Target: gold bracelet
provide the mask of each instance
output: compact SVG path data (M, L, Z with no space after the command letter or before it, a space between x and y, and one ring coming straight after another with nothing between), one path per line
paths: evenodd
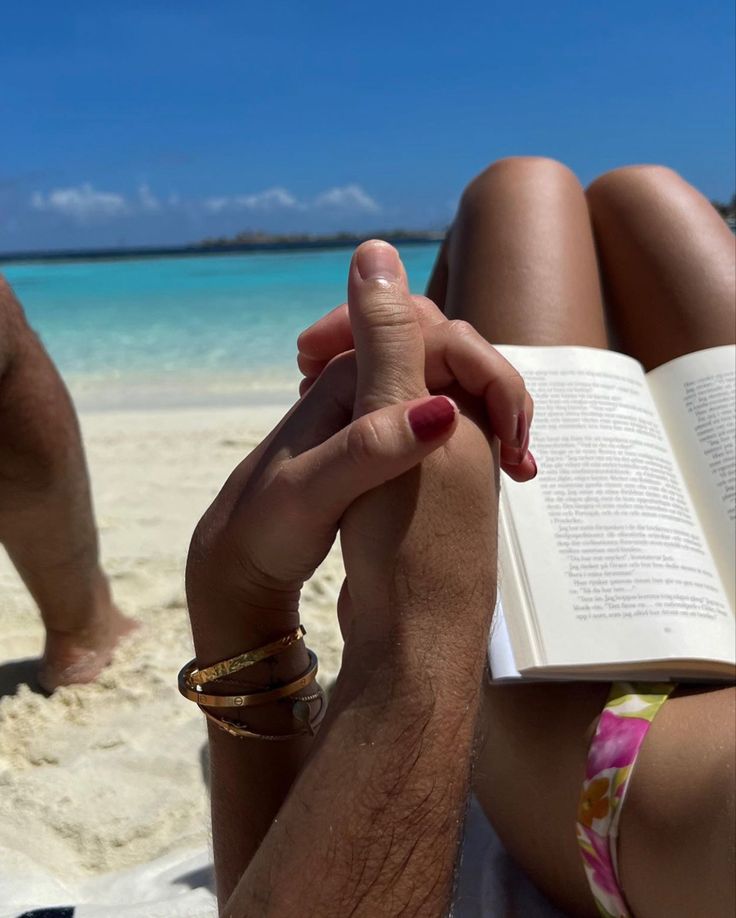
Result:
M195 665L191 670L188 680L191 684L198 685L204 684L235 673L272 656L276 656L304 637L307 629L300 625L295 630L268 644L223 661L201 669ZM196 661L191 661L190 666Z
M271 735L251 730L246 724L234 722L216 716L204 708L202 710L208 720L221 730L236 738L248 738L269 741L283 741L306 735L314 736L323 719L326 710L324 693L321 689L317 693L294 700L294 708L301 704L308 709L308 703L314 700L320 699L320 706L313 720L308 712L306 718L295 714L295 718L300 720L303 725L302 729L291 733Z
M235 695L215 695L203 693L198 686L192 686L190 679L190 672L196 661L191 661L183 667L178 676L178 685L180 693L186 698L201 706L214 707L245 707L265 704L295 694L315 680L318 668L317 658L313 651L307 650L309 657L309 667L307 671L291 682L273 689Z

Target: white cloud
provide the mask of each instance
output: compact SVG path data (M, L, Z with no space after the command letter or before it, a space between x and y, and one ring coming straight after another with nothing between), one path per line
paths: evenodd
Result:
M211 197L204 200L203 205L205 210L215 214L220 212L231 206L231 199L225 196L219 197Z
M291 210L306 211L314 208L340 210L350 212L359 212L376 213L381 210L380 205L357 183L344 186L331 188L319 194L310 201L301 201L284 187L275 187L258 193L233 195L213 196L204 200L203 208L210 213L218 214L224 211L252 211L271 212L279 210Z
M152 214L184 208L192 212L199 211L214 215L225 213L250 212L254 213L305 212L312 210L328 210L345 213L379 213L381 206L358 184L332 187L309 199L301 200L284 187L276 186L256 193L213 196L201 200L181 198L178 194L172 193L163 198L158 197L147 183L141 183L129 197L116 192L98 191L88 182L77 186L55 189L45 193L36 190L30 198L30 208L39 211L56 213L82 223L94 220L109 219L135 215Z
M300 208L301 206L295 197L285 189L277 187L255 194L240 196L236 198L237 206L247 209L264 210L278 209L282 208L287 209Z
M151 191L147 183L141 183L138 189L138 202L142 210L150 213L159 212L161 209L161 204L158 198Z
M231 198L224 196L218 197L211 197L204 200L203 205L204 209L212 213L219 213L231 206L232 200Z
M314 203L316 207L321 207L377 213L381 209L378 203L357 184L350 184L342 187L334 187L323 192L316 197Z
M285 209L303 209L303 207L291 193L282 187L275 187L258 193L243 195L235 195L212 197L205 199L204 204L205 209L212 213L219 213L225 210L271 211Z
M37 190L31 197L31 206L34 210L55 212L82 222L101 217L116 217L126 214L129 209L127 201L123 195L113 192L96 191L90 183L85 183L78 186L52 190L45 195Z

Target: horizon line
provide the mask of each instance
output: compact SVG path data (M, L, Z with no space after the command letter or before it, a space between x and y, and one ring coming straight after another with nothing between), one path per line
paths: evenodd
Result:
M176 245L150 246L118 246L94 248L25 250L0 253L0 264L14 262L45 262L100 260L119 260L143 258L197 256L264 251L310 250L353 247L368 239L378 238L403 244L418 244L443 241L446 231L396 229L391 231L378 231L370 233L298 234L272 234L252 233L253 239L233 237L231 241L225 238Z

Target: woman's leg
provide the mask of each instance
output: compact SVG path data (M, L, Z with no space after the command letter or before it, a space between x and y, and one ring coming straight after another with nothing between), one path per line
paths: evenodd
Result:
M470 185L430 286L430 294L440 299L449 315L470 320L490 341L525 344L579 344L606 346L594 256L579 186L565 169L543 160L509 160L493 166ZM665 914L728 914L729 866L732 862L733 792L729 783L733 745L733 689L682 694L668 702L657 717L640 756L622 821L622 877L637 918ZM608 690L606 684L488 687L484 718L485 738L476 769L476 792L506 843L538 884L572 914L595 914L575 845L573 824L590 737ZM723 279L728 273L727 247L732 244L697 193L679 191L693 203L677 216L677 232L638 226L639 241L627 250L643 254L633 273L660 275L665 293L646 298L652 332L633 333L612 301L615 329L631 352L649 367L659 361L646 350L651 337L670 341L659 362L691 349L729 342L733 335L733 296ZM590 197L602 261L622 264L607 246L608 226L594 200L605 182L615 198L613 175L592 186ZM690 311L680 306L677 321L671 323L672 271L676 289L692 288ZM700 215L712 246L693 258L683 239L700 233ZM679 240L673 266L657 247L658 237ZM608 271L606 285L610 298L614 284L621 290L626 278ZM621 219L637 222L616 200L605 205ZM698 270L710 283L698 287L691 275ZM714 297L714 277L720 275L722 295ZM707 750L696 769L693 749ZM649 207L638 209L645 225ZM645 264L653 248L653 266Z
M606 348L607 340L595 249L584 191L570 170L553 161L535 158L514 158L493 164L466 188L447 244L443 248L428 291L450 317L466 319L491 342L536 345L583 345ZM589 740L608 693L608 684L570 685L489 686L485 691L481 746L475 768L475 792L506 845L541 888L567 910L576 914L596 914L578 851L574 825Z
M452 318L464 318L492 342L541 345L578 344L606 348L607 342L595 251L583 189L572 173L559 163L541 158L521 157L498 161L482 173L466 188L448 240L442 251L427 293Z
M736 342L736 256L734 236L706 199L673 172L662 167L640 166L616 170L597 179L587 192L612 323L622 347L649 369L689 352ZM701 687L678 691L657 716L642 749L622 817L620 843L622 881L631 901L641 902L640 915L733 915L736 814L734 786L734 751L736 747L736 688ZM641 866L652 861L653 852L661 869L645 872Z
M736 238L708 201L673 171L660 166L633 166L612 171L593 182L587 192L610 319L622 350L639 360L647 370L687 353L736 341Z

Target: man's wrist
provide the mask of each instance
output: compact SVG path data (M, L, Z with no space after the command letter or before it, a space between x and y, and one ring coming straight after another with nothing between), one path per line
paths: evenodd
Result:
M478 595L488 599L480 604L475 596L467 597L466 601L448 600L443 606L439 600L432 606L429 599L419 602L386 604L380 607L373 604L364 610L359 600L354 602L342 662L352 661L354 666L367 665L370 659L389 660L391 666L403 668L419 661L425 665L432 661L452 665L452 660L457 660L462 668L462 661L486 648L496 597L495 584L489 582L487 589L479 590Z
M482 683L493 606L487 610L467 609L455 623L451 617L426 614L420 620L394 614L382 619L373 617L369 622L356 614L344 647L342 665L338 679L337 692L344 697L371 699L382 705L397 699L420 708L429 703L456 705L477 691Z

